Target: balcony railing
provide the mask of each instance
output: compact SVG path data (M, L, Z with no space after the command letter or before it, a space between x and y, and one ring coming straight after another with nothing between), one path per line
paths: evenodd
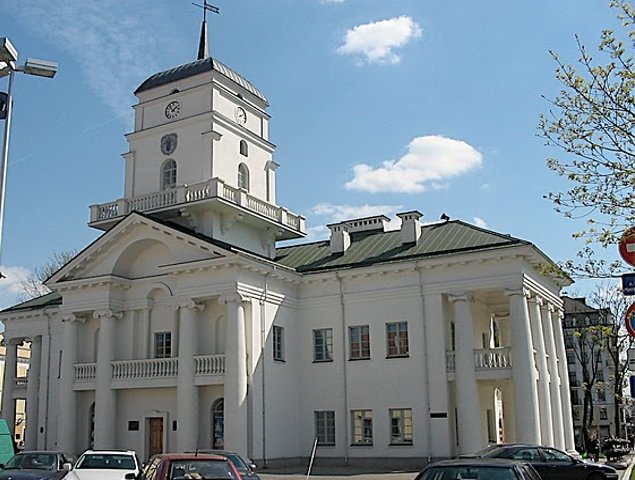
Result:
M147 380L176 377L178 376L178 358L163 358L159 359L125 360L111 362L112 370L112 380ZM225 371L225 354L219 355L209 355L195 356L195 375L204 375L208 376L219 375L224 375ZM94 382L96 375L96 363L74 364L75 382Z
M500 347L502 348L480 349L474 349L474 355L475 369L478 371L488 371L495 370L508 369L512 368L511 347ZM448 372L455 372L455 351L446 351L446 363Z
M133 211L145 212L188 203L214 198L219 198L259 214L267 218L299 232L304 232L305 226L303 216L293 214L283 207L276 206L262 200L248 193L244 190L226 185L221 179L215 178L209 181L190 185L182 185L172 189L134 197L127 199L120 199L113 202L91 206L91 223L122 217Z

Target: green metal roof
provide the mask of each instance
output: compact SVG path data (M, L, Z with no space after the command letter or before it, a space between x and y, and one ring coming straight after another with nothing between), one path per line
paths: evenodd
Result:
M52 292L36 298L28 300L22 303L18 304L6 309L2 310L1 314L2 313L25 310L36 309L43 309L47 307L61 305L62 301L62 296L58 293Z
M260 99L268 105L268 101L262 92L249 81L222 63L215 59L208 57L208 58L184 64L162 72L153 75L147 79L135 90L135 94L202 73L214 70L217 71Z
M331 254L329 240L307 244L278 248L276 262L300 272L310 272L338 268L362 266L409 259L431 257L439 255L531 244L526 241L480 228L460 221L450 221L441 223L422 226L421 237L417 243L401 245L401 231L385 231L379 230L351 233L351 244L344 254Z

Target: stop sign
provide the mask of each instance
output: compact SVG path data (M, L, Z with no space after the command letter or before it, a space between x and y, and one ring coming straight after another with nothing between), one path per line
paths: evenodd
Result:
M632 227L624 231L620 239L618 247L620 255L625 262L632 266L635 266L635 227Z

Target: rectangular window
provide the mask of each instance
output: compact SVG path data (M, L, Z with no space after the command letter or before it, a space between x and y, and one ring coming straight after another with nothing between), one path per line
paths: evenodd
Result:
M605 407L601 407L603 408L600 408L600 420L606 420L608 419L607 410Z
M351 412L352 430L351 428L352 436L352 445L373 445L372 418L372 410L352 410Z
M315 411L315 435L318 440L318 445L323 446L331 446L335 445L335 411Z
M574 387L578 386L577 381L577 376L576 372L569 372L569 379L570 387Z
M284 328L279 326L273 326L273 359L279 361L284 361Z
M349 327L349 339L350 359L370 359L370 354L369 326L365 326Z
M409 351L408 340L408 326L407 322L400 322L396 323L386 323L387 349L387 357L399 357L408 356Z
M413 434L412 413L411 409L389 409L390 418L391 440L390 445L412 445L413 441Z
M597 393L598 401L603 402L607 401L606 400L606 394L604 390L598 390L598 395Z
M596 380L599 382L604 382L604 371L602 370L598 370L597 373Z
M330 327L326 329L321 329L313 330L314 362L322 362L333 361L333 331Z
M171 332L155 332L154 337L154 358L170 358L172 353L171 348Z
M575 353L571 352L569 352L566 354L567 358L567 363L571 365L576 363L576 357Z

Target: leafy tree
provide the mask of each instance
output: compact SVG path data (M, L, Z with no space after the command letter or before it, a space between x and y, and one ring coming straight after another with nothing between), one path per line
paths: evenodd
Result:
M42 283L60 268L77 255L77 250L66 250L61 252L54 251L50 259L43 265L35 268L33 272L21 283L22 292L19 296L20 301L24 301L42 296L51 291Z
M556 210L570 218L586 218L587 226L573 236L586 240L586 246L580 253L581 260L568 262L563 266L573 274L582 277L615 276L620 264L610 264L595 258L593 250L589 245L598 243L603 246L615 243L624 228L635 224L635 78L635 28L635 8L629 0L612 0L609 5L615 10L624 30L618 34L612 30L603 30L597 51L599 60L594 59L577 35L576 40L580 56L576 65L565 63L554 50L550 52L556 63L556 78L562 87L555 99L547 99L551 105L549 113L541 116L539 123L539 136L545 139L547 145L557 147L567 154L561 158L548 158L547 167L571 181L572 185L566 192L551 192L546 197L553 201Z

